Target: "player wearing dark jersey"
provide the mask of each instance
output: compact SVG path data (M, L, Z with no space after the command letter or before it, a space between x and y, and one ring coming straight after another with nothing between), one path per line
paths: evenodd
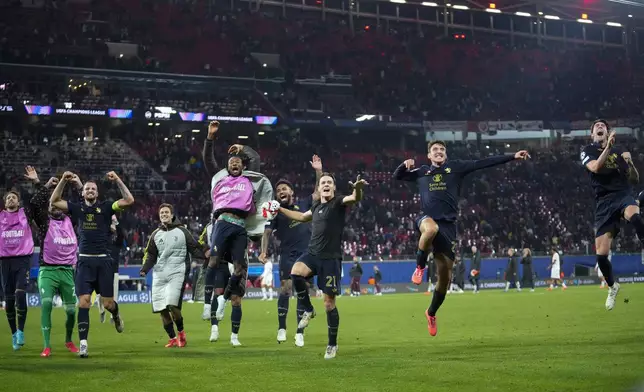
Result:
M342 263L342 236L345 223L346 207L362 200L364 186L368 184L358 176L356 183L350 183L354 192L348 196L336 195L335 177L328 173L323 173L318 184L318 192L320 196L320 200L314 202L310 210L303 213L279 206L279 212L291 220L304 223L312 220L312 232L308 250L297 259L291 271L291 279L297 295L298 303L305 310L299 323L298 328L304 329L315 315L310 299L306 279L314 275L318 276L318 286L324 293L324 302L327 315L328 329L328 345L325 352L325 359L335 358L337 351L337 336L339 324L339 315L336 305L335 300L340 291L340 284Z
M110 253L112 238L110 227L114 213L121 211L130 206L134 203L134 199L127 187L114 171L107 173L107 179L117 184L122 198L116 201L107 201L99 202L96 182L89 181L84 184L82 195L83 200L79 203L68 202L62 199L62 194L66 184L74 179L75 175L70 172L65 172L50 198L51 205L65 213L70 212L73 221L77 224L79 251L78 263L76 268L75 285L76 294L79 298L78 327L80 342L79 357L88 358L89 309L91 305L91 295L94 290L100 296L104 306L112 315L117 332L122 333L124 326L119 314L118 304L114 299L114 268Z
M610 132L610 125L604 120L599 119L592 123L591 131L592 143L582 150L580 158L589 173L592 187L595 192L595 243L597 263L609 287L608 296L605 305L607 310L613 309L620 286L614 280L611 263L608 256L611 248L613 238L619 233L622 217L633 225L640 241L644 240L644 219L640 216L640 211L635 199L632 195L632 188L631 184L639 182L639 175L633 163L630 153L614 145L615 139L615 132Z
M393 175L394 179L418 183L421 199L421 215L417 221L417 226L421 234L417 254L417 267L412 277L412 282L417 285L421 284L429 249L433 247L438 278L430 306L426 312L430 336L435 336L437 332L436 319L435 315L445 298L448 286L451 281L451 273L455 256L456 234L456 222L458 211L458 199L464 178L472 172L506 163L518 159L526 159L530 157L527 151L520 151L513 155L496 156L474 161L466 161L458 160L448 161L445 142L440 141L433 141L428 144L428 153L429 165L422 165L417 168L413 159L406 160L396 169Z
M289 306L289 299L292 295L291 270L298 257L305 253L311 237L311 226L307 223L303 223L290 219L281 213L267 225L262 238L261 247L260 262L265 263L268 259L268 250L270 242L270 236L274 233L279 242L279 247L276 253L279 257L280 292L277 303L278 309L278 328L277 339L278 343L286 342L286 322ZM316 190L311 196L301 199L298 203L294 203L294 187L289 181L282 179L276 183L276 192L280 205L284 208L295 211L309 211L314 200L319 200L319 195ZM310 162L316 173L316 187L322 174L322 161L315 154ZM303 330L298 328L295 337L295 346L304 347L304 339ZM298 324L304 311L303 307L297 306L297 320Z

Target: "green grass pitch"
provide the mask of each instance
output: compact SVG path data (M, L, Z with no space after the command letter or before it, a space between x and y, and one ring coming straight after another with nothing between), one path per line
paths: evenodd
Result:
M604 309L605 291L596 287L572 287L565 292L557 291L515 292L487 291L448 296L438 316L438 336L432 338L428 334L423 313L431 297L420 294L350 297L339 297L340 325L338 358L330 361L322 359L326 343L326 321L321 299L313 299L319 316L310 323L304 348L294 347L295 301L290 302L288 343L276 344L276 302L245 301L240 337L243 347L233 348L228 343L230 306L220 327L221 339L216 343L208 343L209 323L200 320L202 304L185 304L184 313L188 342L187 348L164 349L167 338L158 317L152 314L150 305L125 305L121 307L127 330L119 336L110 323L100 324L96 308L91 309L90 359L80 359L64 350L64 312L59 308L54 310L51 358L39 358L42 342L39 326L40 309L30 309L26 329L26 344L21 351L13 352L10 345L11 337L5 320L0 333L0 391L81 391L85 392L208 391L433 391L624 391L644 381L644 285L623 285L615 309L609 312Z

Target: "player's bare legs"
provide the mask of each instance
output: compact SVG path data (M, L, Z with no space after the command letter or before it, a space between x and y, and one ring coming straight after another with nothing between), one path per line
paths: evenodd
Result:
M303 262L297 261L293 266L291 270L291 278L297 298L297 307L304 310L300 321L297 328L302 330L307 327L310 320L315 317L315 312L311 303L306 278L312 275L313 271Z
M432 218L426 217L420 222L419 227L421 234L419 241L417 253L417 266L412 276L412 282L417 285L421 285L424 272L426 267L429 249L439 229L437 223Z
M606 310L612 310L615 304L617 295L620 289L620 285L614 281L612 266L608 256L611 248L613 235L610 231L595 238L595 243L597 258L597 262L598 266L601 271L608 286L608 295L605 304ZM635 206L629 206L625 211L625 218L626 216L626 212L631 207L638 208Z
M428 329L431 336L435 336L437 333L436 314L445 299L449 284L452 280L452 270L454 261L444 254L435 254L435 260L437 272L437 282L435 287L430 305L426 312L426 316L428 323Z
M172 306L167 306L173 321L177 328L177 339L178 347L185 347L187 344L186 334L184 328L184 322L181 310L179 307L170 305Z
M337 351L337 337L339 325L339 314L336 305L336 297L333 295L324 294L324 304L327 316L328 330L328 343L327 348L325 354L325 359L330 359L335 358Z

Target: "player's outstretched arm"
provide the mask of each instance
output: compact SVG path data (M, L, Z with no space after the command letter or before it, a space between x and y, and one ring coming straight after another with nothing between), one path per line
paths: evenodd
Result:
M632 160L632 158L630 152L623 152L622 155L623 159L625 160L628 165L627 177L629 182L630 183L634 185L638 184L639 182L639 174Z
M309 210L303 213L302 212L290 210L282 207L280 207L278 211L287 217L287 218L300 222L308 222L312 220L312 214L311 210Z
M526 160L530 158L529 154L526 150L522 150L517 152L513 155L506 155L494 156L478 160L472 161L465 161L463 171L466 174L476 171L496 166L510 162L516 160Z
M150 236L147 244L145 250L144 248L143 264L140 271L140 276L145 276L153 267L156 263L158 258L158 249L154 240L155 236L160 229L156 229Z
M67 182L72 181L74 176L75 175L71 172L66 171L63 175L61 179L56 186L50 198L50 204L54 207L59 209L66 213L69 211L68 202L62 199L62 195Z
M214 141L220 125L218 121L213 121L209 124L207 137L204 142L204 146L202 152L204 163L206 170L210 175L214 175L217 171L218 167L215 157L214 148Z
M273 229L267 226L264 231L262 237L261 241L260 254L258 258L260 262L265 263L266 263L268 255L268 248L270 244L270 240ZM275 221L273 219L273 221L271 223Z
M121 194L121 198L114 203L112 207L115 212L122 211L127 208L133 205L135 200L133 196L127 187L120 178L113 170L106 175L110 181L115 182Z
M393 179L398 180L413 182L418 179L419 169L415 168L415 160L413 159L406 160L400 165L396 168L393 174Z
M321 178L323 174L323 167L321 159L315 154L310 162L312 167L315 171L316 175L314 190L312 194L312 200L315 201L320 200L320 196L318 190L318 185Z
M349 182L350 186L354 189L353 190L352 194L344 197L342 201L344 205L350 204L354 204L361 201L363 197L363 189L365 185L368 185L368 183L358 175L355 183Z

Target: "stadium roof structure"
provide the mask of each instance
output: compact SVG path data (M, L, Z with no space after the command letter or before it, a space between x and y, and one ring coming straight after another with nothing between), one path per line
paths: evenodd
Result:
M417 0L383 0L388 2L412 4L416 3L424 5L453 7L461 9L479 10L483 11L493 9L503 12L509 12L513 13L520 12L532 15L555 15L563 19L577 20L584 14L590 19L603 22L620 20L624 21L628 18L644 18L644 0L435 0L431 1Z

